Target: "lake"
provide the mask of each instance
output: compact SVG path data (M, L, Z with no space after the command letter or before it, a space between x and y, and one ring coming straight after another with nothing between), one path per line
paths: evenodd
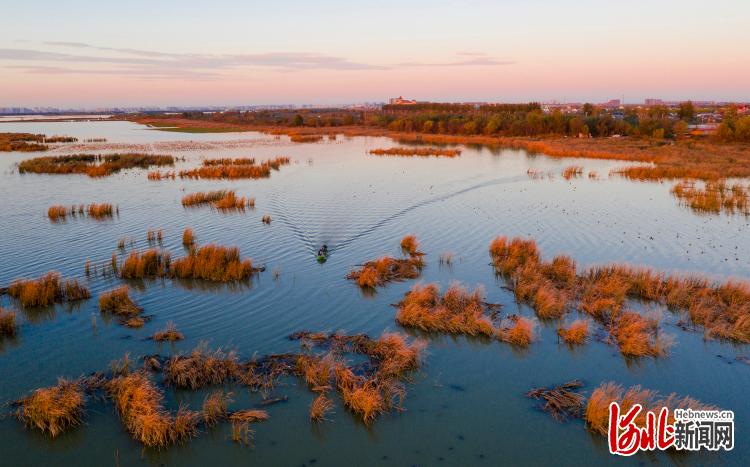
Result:
M534 317L534 310L517 302L495 277L487 250L496 235L534 237L546 259L567 253L583 266L622 261L670 272L704 274L716 280L750 279L750 239L747 216L697 215L679 204L670 193L671 184L634 182L606 174L624 163L609 160L559 159L512 150L465 147L456 158L376 157L367 151L398 144L387 137L339 137L316 143L291 143L288 137L253 133L194 134L153 130L134 123L118 121L0 123L0 131L108 139L107 143L63 144L42 155L136 151L180 156L177 168L198 166L203 158L289 156L293 163L261 180L147 180L146 170L127 170L109 177L18 174L17 163L35 153L0 153L0 287L20 277L36 277L50 270L81 279L92 289L93 300L24 312L6 296L0 297L1 306L21 311L18 337L0 340L0 401L16 400L35 388L53 385L60 376L72 378L103 369L128 352L131 357L186 352L200 343L236 350L241 357L299 350L299 343L286 337L297 330L379 334L386 330L413 333L396 325L394 306L416 282L482 284L489 302L503 304L503 312ZM616 347L595 339L573 350L558 342L555 323L539 323L537 341L523 351L500 342L429 334L425 363L408 384L403 412L387 413L366 427L346 410L338 397L329 421L314 427L307 416L313 394L291 377L275 388L272 397L288 396L288 402L267 407L271 420L256 425L252 448L231 442L227 424L203 432L191 442L159 451L144 449L126 433L110 403L89 402L84 425L52 440L7 417L0 421L3 465L77 464L260 465L595 465L621 463L746 465L750 450L744 436L750 412L746 394L750 384L750 366L736 358L749 355L748 347L704 338L701 332L684 331L667 312L663 328L677 340L668 357L625 360ZM524 396L529 389L574 380L584 380L586 394L605 381L686 395L736 412L736 446L732 452L671 455L658 452L617 460L608 453L606 439L588 432L580 420L560 424ZM142 329L130 329L102 319L96 301L98 294L121 283L119 278L84 276L84 261L106 264L121 237L133 238L136 249L147 249L146 231L164 229L163 246L175 257L183 255L182 230L192 227L198 242L234 246L267 269L245 285L186 284L166 279L130 283L134 297L152 319ZM427 263L420 279L393 283L367 295L344 277L360 263L386 254L399 255L399 240L408 233L417 235ZM210 208L184 209L179 201L186 193L230 188L256 199L255 208L244 213L223 213ZM119 206L119 214L110 220L73 219L53 224L46 216L48 206L108 201ZM166 390L166 406L173 411L183 402L198 411L206 393ZM187 338L175 344L159 344L147 338L172 320ZM233 407L253 407L262 396L235 386ZM584 166L584 176L567 181L559 175L568 165ZM323 243L330 247L329 261L319 265L314 254ZM438 259L446 251L455 254L452 265L440 265ZM528 169L555 176L533 180ZM260 222L264 213L273 217L270 226Z

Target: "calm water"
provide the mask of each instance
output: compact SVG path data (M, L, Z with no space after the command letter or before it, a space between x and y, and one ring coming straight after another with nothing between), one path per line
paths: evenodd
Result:
M83 262L106 263L121 237L133 237L137 248L146 248L146 230L164 228L164 246L176 257L182 255L181 232L192 226L199 242L233 245L268 270L246 287L187 286L166 280L132 284L136 299L154 319L135 331L101 320L96 301L22 314L18 339L0 341L0 401L15 400L34 388L54 384L58 376L74 377L101 369L130 351L131 356L186 351L203 341L237 350L241 356L298 350L285 336L297 330L364 332L376 336L385 330L398 330L393 306L415 281L392 284L367 297L343 278L355 264L385 254L397 255L399 238L414 232L429 256L421 280L484 286L489 301L505 304L505 311L534 316L495 281L486 249L495 235L535 237L546 257L566 252L583 265L623 261L667 270L703 273L719 279L750 279L750 238L747 217L698 216L677 205L666 184L631 182L605 176L617 162L549 158L517 151L467 148L455 159L370 157L367 149L395 145L386 138L346 138L304 145L257 133L191 134L153 131L129 122L27 122L0 124L0 131L17 131L108 139L108 144L186 157L178 166L196 166L202 158L251 156L261 159L287 154L294 162L266 180L148 182L145 170L127 171L102 180L78 176L18 175L16 164L30 154L0 153L0 286L20 277L35 277L51 269L84 279ZM431 335L426 364L408 388L405 412L384 415L368 428L357 422L338 402L331 422L315 428L308 422L308 406L314 396L290 378L272 394L290 396L287 403L269 407L270 421L256 425L254 449L230 442L228 425L204 433L188 444L159 452L144 450L126 434L110 404L90 403L84 425L53 441L25 429L10 417L0 420L1 465L77 464L262 465L595 465L615 463L746 465L750 455L746 434L750 412L746 396L750 383L750 366L733 359L750 354L748 347L703 340L701 334L684 332L667 316L666 330L677 337L670 357L627 363L614 347L594 341L574 351L557 343L554 324L542 325L538 340L525 352L500 343ZM672 457L660 454L613 460L603 438L589 434L581 422L559 424L523 396L532 387L559 383L577 378L585 380L587 393L602 382L612 381L691 396L736 412L736 446L733 452ZM183 210L179 200L186 192L236 188L238 194L256 197L256 209L245 214L222 214L210 209ZM83 219L54 224L45 217L49 205L112 201L119 205L120 216L101 222ZM175 345L159 345L146 338L172 320L187 337ZM558 174L573 163L605 175L604 180L563 180ZM168 391L167 404L173 411L181 401L198 410L205 393ZM262 396L235 387L235 408L253 406ZM119 281L96 277L87 281L95 297ZM333 251L327 264L318 265L313 254L323 242ZM439 254L450 251L457 256L451 269L438 267ZM558 175L552 180L530 180L529 167ZM63 146L50 154L77 152L80 148ZM274 219L269 227L260 222L266 212ZM15 306L3 297L2 306Z

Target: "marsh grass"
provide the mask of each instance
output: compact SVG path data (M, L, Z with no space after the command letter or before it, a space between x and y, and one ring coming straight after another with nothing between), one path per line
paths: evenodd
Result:
M326 415L333 410L333 401L326 396L325 393L320 393L313 401L310 406L310 410L309 413L311 421L316 422L321 422L326 420Z
M668 423L674 423L674 409L710 410L714 410L718 408L703 403L687 396L681 397L673 393L665 397L655 391L644 389L639 386L632 386L626 390L621 386L611 382L602 384L593 391L586 405L584 419L588 428L595 433L607 436L609 425L609 405L613 402L619 402L622 415L626 413L636 404L640 404L643 409L638 416L634 419L634 423L639 426L646 426L646 413L650 411L657 413L664 407L669 409Z
M196 248L191 248L186 257L178 258L171 262L171 276L181 279L198 279L217 282L239 281L248 279L254 274L264 269L254 267L250 259L240 257L239 249L235 247L225 247L211 244Z
M135 440L148 447L157 448L162 448L176 443L185 441L197 435L197 428L200 418L198 414L181 407L173 418L162 405L164 395L141 371L113 378L107 385L107 391L114 402L118 413L127 430Z
M213 385L219 385L232 380L238 373L239 368L236 354L232 352L227 353L220 349L211 351L206 345L202 343L187 355L178 354L168 360L164 368L164 377L166 383L177 388L194 390Z
M142 312L142 308L133 301L129 295L129 290L128 286L124 285L101 293L99 297L99 306L100 312L111 314L120 318L123 322L136 317Z
M561 176L567 180L569 180L573 178L577 178L583 174L583 167L579 166L569 166L564 169Z
M136 279L153 278L165 276L168 272L170 268L171 258L168 252L156 249L151 249L141 252L131 251L122 263L119 269L120 276L124 279Z
M152 337L152 339L158 342L162 342L166 341L173 342L185 339L184 338L184 334L178 331L174 322L169 321L165 329L161 331L155 333Z
M76 279L62 279L59 273L55 272L48 272L47 274L37 279L20 279L13 282L8 288L8 294L13 298L19 301L24 308L49 306L58 303L72 302L87 299L91 297L89 289L82 285L80 285Z
M38 430L54 438L70 429L82 424L86 399L83 388L77 381L69 381L61 378L55 386L37 389L28 397L15 402L18 407L15 415L27 427Z
M585 397L577 390L584 386L580 380L574 380L561 385L548 388L536 388L529 391L525 396L544 402L538 407L542 410L550 413L555 420L562 422L573 419L582 417Z
M233 401L232 399L233 393L226 393L222 390L215 390L205 397L202 407L202 416L205 425L210 427L216 425L220 422L227 419L229 415L229 406Z
M750 185L746 186L739 183L729 184L723 180L708 181L699 186L693 181L680 181L671 189L671 193L684 205L698 213L710 213L714 214L722 212L734 214L750 215L750 206L749 202L750 192Z
M569 326L558 328L557 334L566 344L573 345L581 345L585 343L589 335L589 321L584 319L580 319L572 322Z
M419 243L415 235L406 235L400 242L400 246L403 252L407 255L411 257L419 256L423 256L425 254L419 250Z
M379 148L370 150L369 154L380 156L393 156L412 157L416 156L425 157L433 156L438 157L448 157L450 158L459 156L461 154L461 150L457 149L444 149L433 147L394 147L385 149Z
M49 149L48 145L43 144L45 135L41 134L19 133L0 132L0 152L28 152L45 151Z
M6 309L0 307L0 338L5 337L14 337L17 333L16 314L14 311Z
M186 228L183 233L182 239L182 243L184 247L189 248L195 245L195 237L192 229L190 228Z
M245 178L254 179L267 178L271 176L272 170L279 170L281 166L290 164L291 160L287 157L280 156L275 158L264 161L258 164L229 164L207 165L192 169L183 170L178 173L179 177L191 179L240 179Z
M257 410L250 409L246 410L241 410L233 412L229 417L232 429L232 440L249 446L252 444L254 434L254 430L251 429L252 424L262 421L268 420L269 416L267 412L262 410Z
M69 217L75 217L79 216L83 217L85 215L91 218L99 220L112 217L115 209L112 204L106 203L96 204L98 203L92 203L85 206L83 204L70 206L56 205L49 207L47 213L49 219L55 222L64 220Z
M28 173L41 174L85 174L91 177L102 177L112 175L126 169L137 168L148 168L154 166L169 166L174 165L174 158L171 156L131 153L125 154L115 154L103 155L81 154L61 156L45 156L24 160L19 163L19 173L24 174Z

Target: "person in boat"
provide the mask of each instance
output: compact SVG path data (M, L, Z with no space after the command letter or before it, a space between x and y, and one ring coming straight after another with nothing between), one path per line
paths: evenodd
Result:
M324 244L318 251L318 256L321 257L327 257L328 255L328 249L327 245Z

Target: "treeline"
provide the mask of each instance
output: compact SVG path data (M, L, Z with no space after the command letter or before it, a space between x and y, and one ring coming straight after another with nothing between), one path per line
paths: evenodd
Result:
M507 104L483 104L479 105L471 104L449 103L431 103L405 104L389 104L382 107L383 111L388 112L425 112L429 111L434 112L466 113L479 112L529 112L541 110L541 105L537 103Z
M289 126L298 127L326 127L360 125L364 122L361 111L341 109L279 109L277 110L247 111L230 111L213 113L195 112L185 112L181 115L186 119L203 120L234 124L257 125Z
M750 142L750 115L739 117L736 108L731 108L724 114L724 118L722 122L719 126L716 133L716 137L722 141L729 142Z

